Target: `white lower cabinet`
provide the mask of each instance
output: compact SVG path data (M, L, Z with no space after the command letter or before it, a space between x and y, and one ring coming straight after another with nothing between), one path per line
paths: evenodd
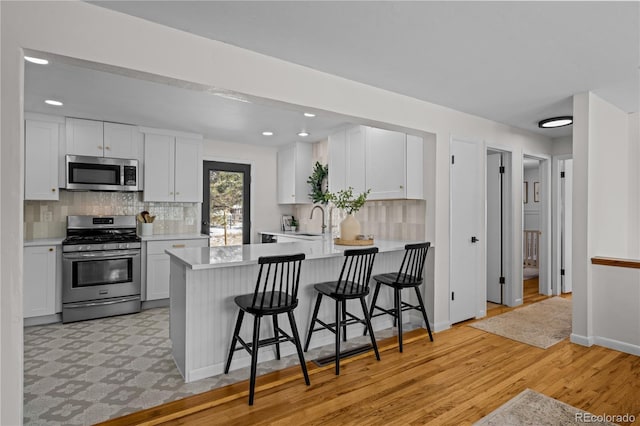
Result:
M168 249L195 247L208 247L208 239L204 238L198 239L170 240L155 240L146 242L146 296L145 301L169 298L169 276L170 260L169 255L164 252Z
M26 318L48 315L52 315L56 313L56 299L58 271L57 262L57 254L60 250L59 246L48 245L50 246L34 246L24 247L23 268L24 272L23 299L23 316Z

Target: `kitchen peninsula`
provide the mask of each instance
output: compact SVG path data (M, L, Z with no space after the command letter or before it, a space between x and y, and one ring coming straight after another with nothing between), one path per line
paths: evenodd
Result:
M306 258L302 265L298 298L300 303L294 312L302 340L306 337L312 313L314 297L313 283L337 279L343 262L344 249L357 248L336 245L328 238L317 241L293 242L274 244L252 244L237 246L175 249L166 251L170 257L170 336L174 360L187 383L222 373L228 351L237 314L237 308L233 300L236 295L253 293L256 281L258 268L257 261L260 256L265 256L304 253ZM413 241L392 241L376 240L374 245L379 248L372 274L394 271L399 268L404 252L404 245ZM313 334L310 347L317 347L333 342L334 336L327 329ZM249 365L250 359L248 354L243 351L236 354L231 366L232 370ZM372 319L374 331L390 327L392 323L390 315ZM319 317L333 321L334 311L331 304L322 304ZM261 336L272 336L273 330L271 320L262 322ZM392 306L392 294L383 290L378 298L383 305ZM273 349L265 348L259 354L259 362L275 358ZM294 345L286 344L280 346L283 356L295 353ZM240 335L250 336L250 321L245 321ZM362 334L362 330L351 326L347 338ZM357 315L362 311L358 304L349 309ZM289 333L287 321L280 321L279 326Z

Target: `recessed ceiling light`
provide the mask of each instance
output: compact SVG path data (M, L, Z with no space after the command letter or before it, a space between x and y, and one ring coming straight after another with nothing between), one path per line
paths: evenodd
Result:
M63 103L59 101L55 100L53 100L47 99L49 100L45 100L45 103L49 105L56 106L63 106Z
M303 132L299 132L298 135L298 136L302 137L306 137L310 135L308 132L302 131Z
M543 120L538 123L539 128L555 128L570 125L573 123L573 116L563 116L561 117L556 117Z
M306 112L304 114L305 117L315 117L316 115L312 113Z
M271 131L263 131L262 134L264 136L272 136L275 134Z
M34 57L26 56L24 56L24 59L27 61L35 64L44 65L48 64L49 62L48 60Z

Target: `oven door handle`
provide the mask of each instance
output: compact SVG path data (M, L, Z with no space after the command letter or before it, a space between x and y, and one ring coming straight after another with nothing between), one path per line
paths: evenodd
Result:
M125 257L140 256L140 250L119 250L117 251L86 252L67 253L63 253L63 259L101 259L106 258Z

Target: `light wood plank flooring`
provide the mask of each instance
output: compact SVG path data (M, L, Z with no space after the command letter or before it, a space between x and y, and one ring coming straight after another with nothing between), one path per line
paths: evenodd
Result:
M587 348L569 343L568 339L545 350L517 342L470 327L467 322L435 335L435 342L430 342L422 329L405 334L405 353L398 354L394 338L381 344L381 361L377 362L372 354L364 354L345 361L340 376L335 376L332 365L320 368L308 362L311 386L305 387L298 366L258 378L255 406L247 406L248 384L243 382L108 422L109 425L141 424L195 425L304 424L348 424L361 425L418 424L449 425L472 424L525 389L529 388L595 414L632 414L640 419L640 358L600 347ZM512 309L503 307L490 311L491 317L498 311Z

